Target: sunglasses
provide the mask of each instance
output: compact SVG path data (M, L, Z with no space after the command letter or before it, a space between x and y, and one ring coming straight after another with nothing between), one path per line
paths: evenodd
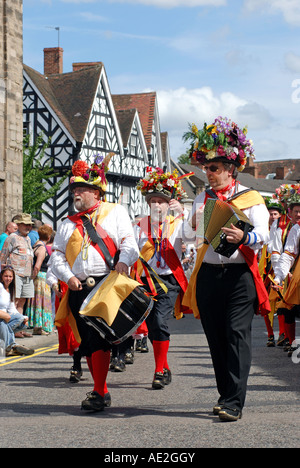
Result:
M203 168L204 172L208 172L209 171L215 173L220 173L222 170L223 169L215 165L211 165L209 166L204 166Z

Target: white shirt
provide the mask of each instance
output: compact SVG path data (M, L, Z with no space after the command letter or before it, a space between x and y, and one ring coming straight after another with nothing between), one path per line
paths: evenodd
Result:
M296 223L291 229L288 235L284 251L281 255L274 269L275 276L274 280L280 285L285 279L294 263L296 257L299 253L300 233L300 226Z
M279 225L278 219L275 219L271 227L270 234L270 242L268 248L268 252L271 253L271 261L273 269L274 270L278 261L279 261L281 253L282 255L284 248L284 246L282 240L283 232L282 228Z
M14 302L11 301L10 293L5 289L3 283L0 283L0 310L1 310L5 311L11 315L18 312L15 306Z
M250 234L250 243L247 245L257 253L269 239L269 228L268 224L269 220L269 213L264 203L263 204L255 205L247 209L243 210L244 213L248 218L250 222L254 227ZM209 245L203 261L206 263L217 264L240 263L245 263L245 260L242 254L238 249L228 258L219 254L214 251L213 247ZM194 201L192 212L192 216L198 208L204 205L206 195L205 191L198 195ZM238 192L245 190L247 187L238 184L237 189Z
M76 276L79 280L83 281L89 276L99 277L108 274L110 271L106 263L94 247L89 245L86 258L83 258L82 251L77 257L72 267L68 263L65 256L66 248L68 242L76 227L72 220L66 219L59 227L54 240L50 262L50 267L54 275L59 279L67 284L71 277ZM112 239L120 253L119 261L124 263L129 267L138 259L139 251L134 237L133 228L129 216L125 208L118 204L115 205L105 218L101 224L102 227Z
M174 248L179 259L181 260L182 254L182 242L190 242L195 236L193 231L188 222L180 220L180 221L176 223L175 228L171 236L168 237L168 240ZM140 251L148 240L148 221L149 217L147 216L140 221L141 227L137 225L134 227L135 237L139 247ZM157 263L159 259L157 255L154 255L147 263L153 268L158 275L167 275L172 274L172 271L165 262L163 258L161 258L159 267ZM162 238L163 240L165 231L163 228ZM151 237L154 237L153 232Z

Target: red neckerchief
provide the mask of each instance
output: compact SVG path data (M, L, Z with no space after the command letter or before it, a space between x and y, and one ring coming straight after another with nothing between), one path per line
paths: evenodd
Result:
M84 237L84 233L83 222L81 218L83 215L92 213L100 206L101 202L100 199L94 206L87 210L83 212L75 213L77 214L68 217L72 222L76 224L76 227L79 231L82 237ZM97 233L101 236L109 251L110 255L114 258L117 252L117 248L114 242L105 230L101 227L100 223L95 225ZM101 256L106 263L106 260L104 255L98 244L91 241L91 244L97 251Z
M212 190L217 196L220 200L225 201L227 201L228 196L224 196L224 193L228 192L234 186L236 182L234 179L233 181L224 188L217 191L213 189Z
M101 200L99 200L94 206L83 212L80 212L68 217L72 222L76 224L76 228L77 227L83 224L81 217L86 214L90 214L94 212L100 205L101 204Z

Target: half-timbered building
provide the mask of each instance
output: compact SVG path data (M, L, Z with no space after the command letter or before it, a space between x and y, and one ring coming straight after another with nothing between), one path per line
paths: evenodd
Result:
M44 76L24 64L23 114L24 130L30 134L33 141L39 134L43 134L45 142L51 139L45 158L57 172L59 178L69 172L75 160L81 158L90 163L95 154L105 155L110 152L114 152L107 175L108 185L106 201L121 203L127 207L131 219L147 210L143 198L135 187L138 180L144 176L146 166L150 165L168 168L169 163L163 160L169 158L169 154L163 156L156 93L145 93L129 95L111 95L105 68L101 62L89 63L74 63L72 73L62 73L62 48L44 49ZM42 216L43 221L51 223L55 230L62 218L72 211L72 200L68 187L67 178L56 195L43 206L45 212ZM50 181L53 185L57 178Z

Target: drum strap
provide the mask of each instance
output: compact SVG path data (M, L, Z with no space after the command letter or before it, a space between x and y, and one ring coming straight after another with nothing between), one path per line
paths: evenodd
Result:
M110 270L114 270L115 264L115 260L111 255L106 245L103 240L99 235L90 221L86 216L82 216L81 218L83 222L83 224L86 229L88 234L93 242L97 244L101 250L104 256L106 262Z

